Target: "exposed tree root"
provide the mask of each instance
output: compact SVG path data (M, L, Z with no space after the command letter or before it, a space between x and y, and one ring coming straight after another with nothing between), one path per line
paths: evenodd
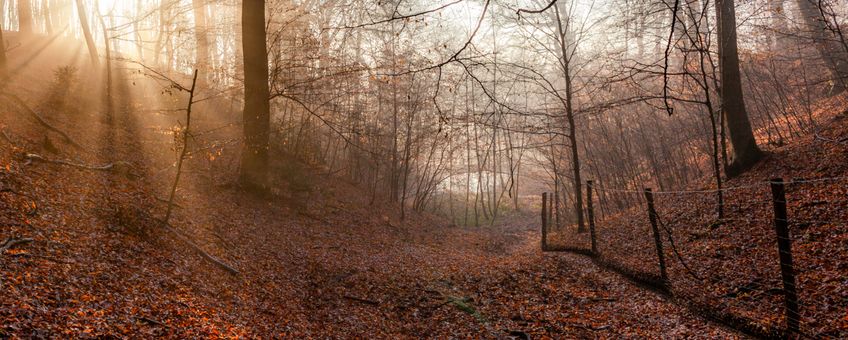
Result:
M79 149L84 150L84 148L64 132L50 124L36 112L32 109L19 97L13 94L8 93L4 92L0 92L0 96L3 96L13 101L14 102L31 116L40 124L49 130L54 132L61 136L64 141L69 144Z

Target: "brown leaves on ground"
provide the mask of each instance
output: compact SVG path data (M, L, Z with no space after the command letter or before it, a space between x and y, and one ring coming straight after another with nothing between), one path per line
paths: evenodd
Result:
M779 176L788 182L786 189L790 230L801 312L801 330L806 336L848 338L848 209L848 119L844 98L836 97L823 109L830 119L815 134L797 140L785 146L769 150L768 159L742 176L725 183L725 219L717 220L717 201L715 192L657 193L655 197L672 290L677 296L711 306L714 310L747 318L762 328L781 328L785 326L783 297L771 193L768 181ZM638 271L659 275L656 250L644 203L640 203L628 210L600 218L597 229L599 251L603 257ZM570 227L552 234L553 244L589 248L589 234L578 234ZM644 202L642 192L628 193L634 202ZM674 254L669 238L669 231L681 256ZM692 191L715 189L707 185ZM694 273L684 267L684 262Z
M616 275L599 270L583 257L541 254L533 216L504 221L509 227L475 230L448 227L446 221L417 215L402 223L389 213L397 207L370 206L358 189L323 178L301 210L292 210L286 201L254 199L237 190L202 186L190 177L178 196L179 207L172 223L210 253L240 270L242 276L234 277L207 262L155 226L165 207L155 197L155 189L165 185L52 164L25 164L12 158L14 151L7 145L0 146L0 183L28 196L1 194L0 237L25 236L35 240L0 256L2 288L0 303L0 336L27 337L84 337L107 336L193 338L245 337L357 337L402 338L437 337L489 338L526 334L534 337L686 337L690 336L735 337L734 333L704 321L655 294L632 285ZM116 124L111 139L122 143L102 144L79 135L96 152L86 161L129 160L150 174L138 152L131 123ZM16 145L35 151L39 146L32 142L43 132L23 121L8 126ZM107 124L94 119L80 129L103 130Z

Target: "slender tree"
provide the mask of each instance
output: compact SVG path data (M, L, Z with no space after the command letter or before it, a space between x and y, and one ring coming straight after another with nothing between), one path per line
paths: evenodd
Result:
M577 218L578 232L585 232L585 223L583 210L582 183L577 138L577 133L573 103L573 93L574 91L571 66L572 58L573 46L568 46L573 43L568 40L569 31L569 27L564 27L563 24L570 25L570 13L566 12L564 19L560 12L559 6L555 6L554 11L556 19L558 44L560 49L561 65L566 86L565 91L565 102L564 102L567 126L568 131L567 134L571 153L573 182L572 182L574 209ZM564 23L563 20L569 20Z
M716 7L719 42L719 59L721 87L722 111L733 151L732 158L726 169L726 174L730 177L734 177L752 166L762 157L762 153L757 145L746 109L743 96L738 57L735 7L734 0L717 0Z
M270 124L270 107L269 103L270 93L268 79L269 74L265 22L265 3L261 0L244 0L242 6L243 47L244 59L244 109L243 113L244 145L241 164L241 181L250 189L257 190L265 190L267 178Z
M85 7L82 0L75 0L78 15L85 40L90 54L91 62L95 69L99 69L99 61L97 49L95 45L93 36L90 28L89 23L87 16Z

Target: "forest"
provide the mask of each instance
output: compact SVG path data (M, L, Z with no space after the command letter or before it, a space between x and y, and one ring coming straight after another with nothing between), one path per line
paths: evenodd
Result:
M0 0L0 338L483 338L490 339L749 338L848 339L848 0Z

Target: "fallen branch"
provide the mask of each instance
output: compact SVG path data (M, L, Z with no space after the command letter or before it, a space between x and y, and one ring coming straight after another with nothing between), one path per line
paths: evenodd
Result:
M79 149L83 149L83 147L72 139L71 137L64 132L50 124L36 112L32 109L19 97L13 94L8 93L4 92L0 92L0 95L4 96L10 99L23 109L30 115L40 124L46 128L58 134L69 144Z
M2 255L6 251L17 245L22 244L33 242L33 239L29 238L22 238L13 237L6 239L0 247L0 255Z
M348 295L344 295L343 298L354 301L375 306L378 306L380 303L377 301L370 300L353 296Z
M119 161L102 165L88 165L65 160L55 160L49 159L37 154L26 153L23 157L27 160L27 164L31 163L35 161L60 165L68 166L85 170L113 172L129 175L135 177L139 177L132 173L133 166L129 162Z
M192 247L195 251L208 261L225 270L236 277L240 274L238 270L227 264L219 260L206 252L190 239L169 225L167 224L163 224L163 227L174 235L180 240Z

